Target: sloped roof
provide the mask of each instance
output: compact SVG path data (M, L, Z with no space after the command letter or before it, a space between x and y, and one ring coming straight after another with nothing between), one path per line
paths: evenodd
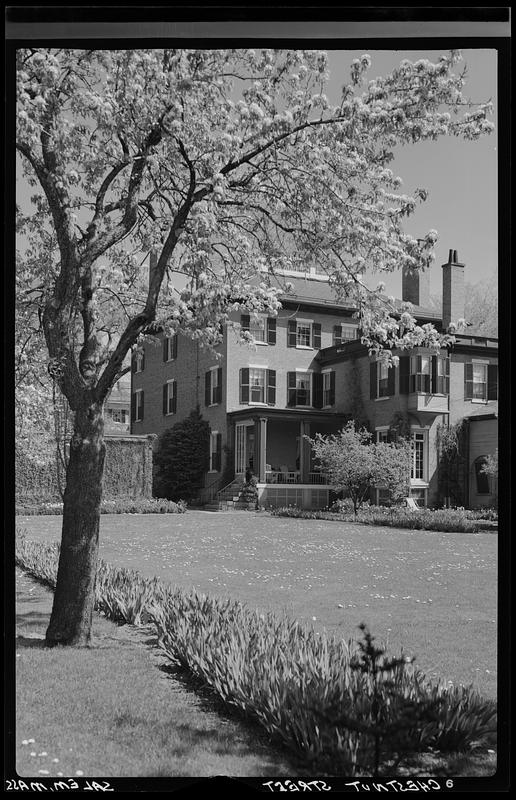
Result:
M322 305L335 308L356 310L356 306L349 302L337 300L335 292L326 280L324 281L302 276L298 277L289 276L281 276L281 279L271 275L271 284L282 288L287 281L293 285L292 291L281 295L281 299L290 302L311 305ZM413 310L414 317L422 317L426 319L441 320L441 314L438 310L414 305ZM395 299L396 306L401 310L402 300Z

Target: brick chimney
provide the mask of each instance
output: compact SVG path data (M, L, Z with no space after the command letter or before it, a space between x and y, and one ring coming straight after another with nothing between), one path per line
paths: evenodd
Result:
M465 312L464 264L459 263L457 251L449 249L448 263L442 265L443 272L442 317L442 323L443 331L447 331L451 322L457 324L458 318L464 318Z
M412 270L403 266L402 277L402 300L411 303L416 306L421 306L427 308L430 306L430 270Z

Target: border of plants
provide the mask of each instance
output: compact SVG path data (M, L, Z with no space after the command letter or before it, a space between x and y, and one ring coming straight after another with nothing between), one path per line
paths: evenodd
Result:
M188 593L162 584L157 578L149 580L131 570L117 568L99 560L95 592L95 607L109 619L136 625L154 623L161 647L172 663L180 665L228 704L264 727L268 734L308 765L327 775L376 776L418 753L484 752L496 742L496 703L481 697L472 687L433 685L403 656L388 660L383 649L375 648L366 629L365 644L328 638L289 618L255 612L236 600L211 598L194 592ZM17 531L16 564L44 583L55 589L60 543L44 544L27 539L22 529Z
M362 508L356 516L353 512L346 511L342 512L329 510L308 510L294 506L267 509L271 515L281 517L289 517L303 519L315 519L391 527L444 532L457 532L468 533L491 532L498 533L498 522L491 518L476 518L468 515L473 513L452 509L442 509L432 510L428 509L414 510L403 508L392 508L378 506Z
M101 501L100 514L124 514L129 513L152 514L156 513L167 514L186 513L187 505L182 499L177 502L165 499L153 498L127 498L121 497L116 499L106 499ZM16 505L16 515L22 516L45 515L62 515L63 507L62 502L49 502L30 505L20 504Z

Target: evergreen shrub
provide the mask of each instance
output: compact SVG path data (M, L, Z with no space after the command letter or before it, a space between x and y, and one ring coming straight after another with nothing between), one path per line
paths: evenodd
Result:
M204 476L209 468L209 453L210 427L208 422L203 419L197 408L185 419L178 422L159 437L154 458L154 469L153 492L154 497L177 501L181 499L188 502L197 497L203 484Z

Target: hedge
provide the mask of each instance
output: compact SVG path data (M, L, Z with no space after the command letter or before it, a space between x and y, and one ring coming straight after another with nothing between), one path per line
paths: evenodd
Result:
M114 436L105 436L106 454L103 482L103 495L107 500L119 497L152 498L152 446L155 435L142 437ZM44 464L17 448L15 455L15 496L18 504L29 505L61 501L55 459Z

